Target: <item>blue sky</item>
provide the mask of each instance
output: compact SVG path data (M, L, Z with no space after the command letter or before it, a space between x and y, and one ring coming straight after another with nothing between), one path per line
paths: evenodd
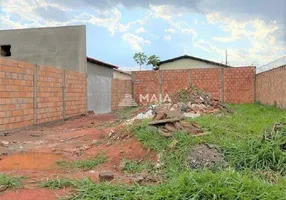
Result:
M132 57L137 52L144 52L149 55L155 54L162 60L186 54L219 62L225 62L225 49L228 49L228 61L232 66L257 65L262 65L286 55L285 42L285 0L254 0L250 1L244 0L179 0L175 1L169 0L162 1L158 0L84 0L80 1L72 0L67 1L63 0L0 0L0 29L10 29L85 24L87 29L87 52L88 56L117 65L122 69L134 69L138 68Z

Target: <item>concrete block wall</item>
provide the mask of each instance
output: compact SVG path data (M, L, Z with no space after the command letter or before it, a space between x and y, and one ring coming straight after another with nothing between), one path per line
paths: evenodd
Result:
M271 105L275 105L280 108L286 108L286 65L267 71L257 74L256 75L256 101L257 101L264 104Z
M190 84L210 94L215 98L228 103L254 103L255 91L254 87L255 83L255 67L244 67L242 68L213 68L181 70L170 70L148 71L137 71L132 73L134 85L134 98L138 104L142 105L155 102L154 100L159 100L161 95L163 102L166 98L166 95L170 96L180 90L187 88Z
M86 74L58 69L46 66L40 66L24 62L0 58L0 132L46 122L63 119L69 117L86 113Z
M112 108L110 109L114 110L118 109L118 105L124 98L126 93L127 94L131 94L132 96L132 81L130 80L124 80L114 79L112 80L111 95L111 104Z

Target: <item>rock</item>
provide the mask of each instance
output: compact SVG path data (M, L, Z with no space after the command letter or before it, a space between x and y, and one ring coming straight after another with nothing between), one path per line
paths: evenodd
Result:
M145 113L139 113L136 117L136 119L152 119L154 116L153 110L149 110Z
M4 147L8 147L9 146L9 142L7 141L1 141L1 145Z
M188 113L183 113L184 117L189 118L195 118L200 117L200 114Z
M166 112L160 112L156 114L153 120L161 120L167 117L167 116Z
M181 102L178 103L179 108L182 112L186 112L188 107L187 106L185 103Z
M35 133L30 134L31 137L40 137L42 135Z
M193 107L192 108L192 103L191 102L187 102L186 106L188 107L186 108L192 109Z
M146 129L148 132L153 132L154 133L158 132L158 128L154 126L147 126Z
M100 182L108 181L112 181L114 179L114 175L113 172L108 171L104 171L99 173L99 178Z
M109 138L113 136L115 134L114 130L110 130L108 136Z

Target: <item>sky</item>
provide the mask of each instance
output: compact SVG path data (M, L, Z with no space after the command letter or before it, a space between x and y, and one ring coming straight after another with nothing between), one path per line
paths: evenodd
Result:
M280 0L151 0L29 0L0 0L0 30L39 27L47 27L77 25L86 25L87 45L87 55L94 58L119 66L122 70L135 70L139 68L132 56L137 52L144 52L148 55L157 55L163 60L187 54L225 64L225 49L228 53L228 64L234 66L263 65L286 55L286 9L286 0Z

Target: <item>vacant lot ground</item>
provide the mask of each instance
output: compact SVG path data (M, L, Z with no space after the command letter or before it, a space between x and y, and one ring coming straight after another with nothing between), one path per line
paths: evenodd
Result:
M234 112L230 114L220 113L209 115L204 115L194 120L209 134L199 137L193 137L180 130L170 138L166 138L155 132L147 126L148 120L137 122L130 126L123 126L124 119L135 114L139 110L129 109L107 115L83 117L57 124L39 127L32 130L24 130L15 133L1 135L0 140L9 142L8 147L0 147L2 154L0 162L0 199L56 199L60 196L64 196L68 199L282 199L286 198L286 111L255 104L256 105L231 105ZM116 178L110 183L99 183L99 174L103 171L112 171Z

